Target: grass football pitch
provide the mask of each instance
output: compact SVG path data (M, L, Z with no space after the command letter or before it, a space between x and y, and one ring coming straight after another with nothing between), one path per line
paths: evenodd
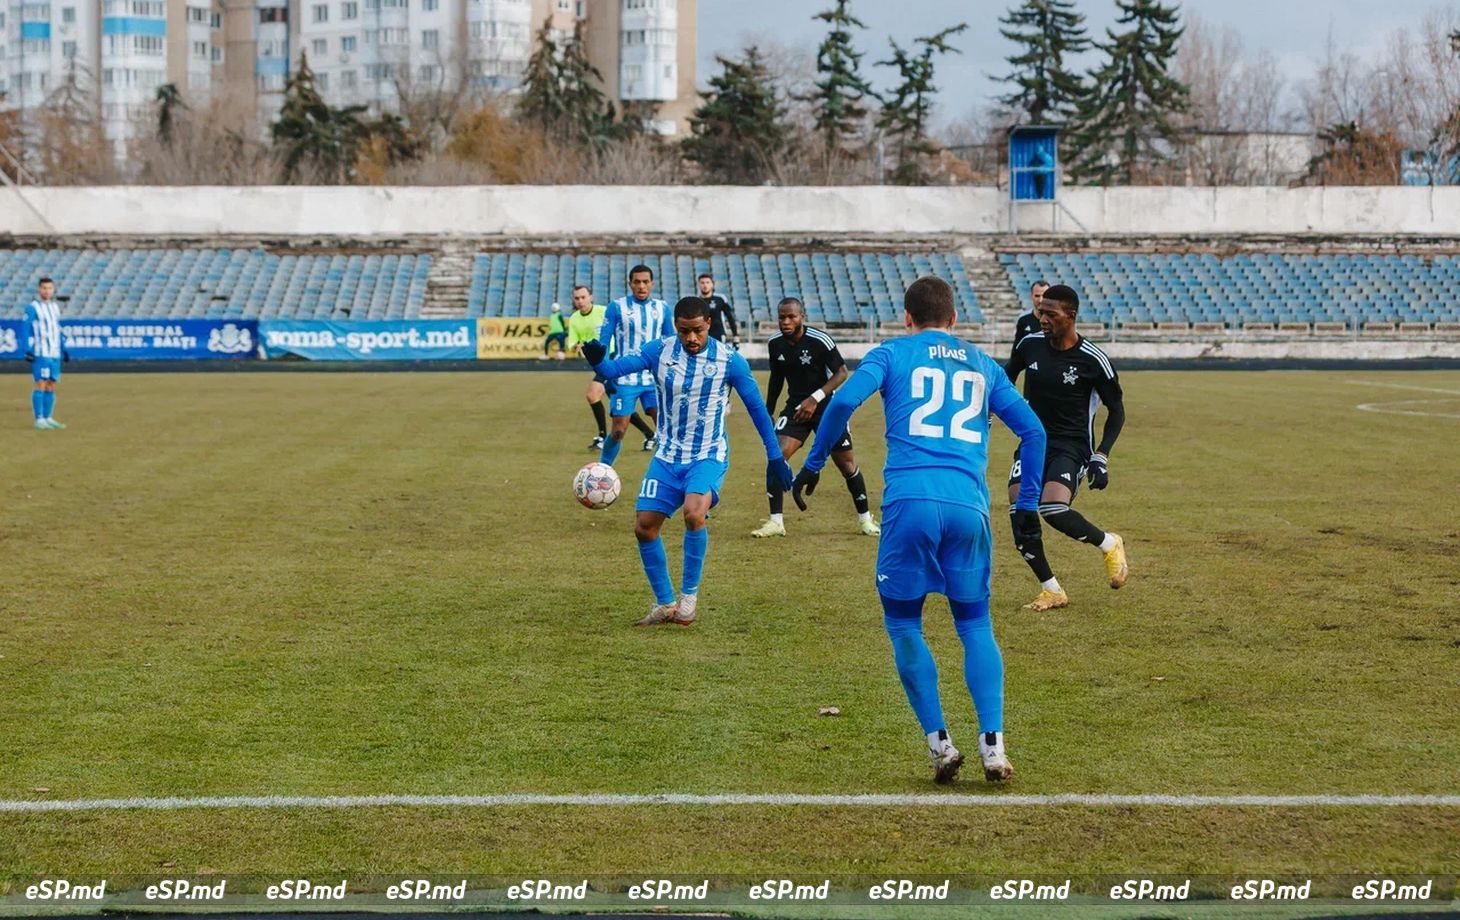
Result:
M873 584L874 540L857 535L849 498L833 473L807 515L788 508L788 538L756 541L748 533L764 516L762 453L742 409L732 416L733 463L713 522L698 625L633 630L649 599L630 531L633 494L648 460L633 441L619 462L626 495L603 513L577 507L568 485L592 434L580 373L68 374L60 388L61 433L28 431L28 378L6 375L0 477L0 800L87 799L144 796L555 793L933 793L923 740L896 679ZM1007 667L1007 738L1018 775L1003 792L969 772L952 793L1455 794L1460 767L1460 372L1134 372L1124 375L1129 421L1114 454L1108 492L1082 493L1075 507L1126 538L1134 575L1118 593L1105 586L1098 552L1046 531L1052 561L1073 602L1051 615L1019 610L1036 586L1009 544L1002 492L1013 439L999 426L990 447L996 562L992 608ZM1085 807L993 808L636 805L0 813L0 874L195 872L755 873L1460 872L1460 809L1441 807ZM954 740L972 750L975 729L946 605L932 601L926 619ZM881 492L881 409L874 398L852 426L875 503ZM665 527L676 583L682 529Z

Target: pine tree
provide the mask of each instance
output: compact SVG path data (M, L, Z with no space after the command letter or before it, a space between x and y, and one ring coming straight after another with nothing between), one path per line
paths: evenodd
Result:
M1024 50L1007 58L1014 70L1001 81L1016 85L1019 89L999 99L1000 103L1011 111L1021 112L1030 124L1064 123L1074 118L1087 89L1082 76L1066 68L1065 57L1087 51L1090 46L1082 14L1075 12L1072 0L1025 0L1022 6L1011 10L999 21L1004 27L1000 31L1005 38L1022 46Z
M560 43L552 40L549 20L545 20L537 36L533 53L529 59L522 92L517 105L517 116L553 137L570 143L601 145L614 135L614 108L600 88L603 76L588 59L583 33L583 20L579 21L572 36Z
M164 146L171 145L179 111L187 109L180 91L175 83L168 83L158 87L154 96L154 100L158 107L157 118L157 135Z
M1148 179L1157 168L1168 163L1181 137L1174 118L1188 110L1188 88L1168 74L1183 27L1179 26L1177 9L1154 0L1116 0L1122 14L1116 22L1129 28L1124 32L1107 31L1108 42L1095 44L1109 56L1105 64L1090 73L1092 88L1080 106L1078 125L1070 140L1074 153L1071 171L1075 178L1108 185L1113 182L1128 184Z
M819 12L814 18L827 23L831 28L817 51L817 72L820 78L815 84L815 90L807 98L813 105L815 130L823 137L827 150L841 150L845 142L856 137L863 127L868 111L862 100L874 95L872 88L860 74L859 67L863 54L855 50L852 41L852 28L865 29L865 25L848 11L850 0L836 0L835 8Z
M758 48L751 45L741 60L715 57L723 71L710 80L711 89L690 119L691 136L682 143L685 157L700 165L707 177L728 184L759 184L774 176L776 160L788 141L784 107L778 98Z
M935 35L917 38L913 42L922 49L914 54L889 38L893 56L888 60L877 62L879 66L891 66L897 69L900 81L888 96L881 97L882 106L876 123L878 129L896 141L895 157L897 164L891 175L892 182L899 184L923 184L927 178L921 159L937 149L928 141L927 132L936 87L933 81L935 70L933 60L935 54L961 53L946 42L948 38L966 30L968 24L964 23L943 30Z
M367 133L360 119L366 107L358 106L336 109L327 104L316 88L314 74L305 56L301 55L299 67L286 83L282 107L270 130L274 141L284 149L283 169L285 182L296 178L304 167L312 167L321 181L343 184L351 180L358 146Z

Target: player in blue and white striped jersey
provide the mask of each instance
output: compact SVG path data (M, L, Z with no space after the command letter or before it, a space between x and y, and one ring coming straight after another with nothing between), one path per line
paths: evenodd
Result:
M631 294L617 299L609 304L600 328L598 342L621 357L638 352L650 342L676 334L671 312L664 300L652 297L653 271L643 264L632 267L628 276ZM623 373L616 381L610 407L612 423L609 437L602 446L600 461L611 466L616 459L636 404L641 403L651 422L657 423L657 395L651 375L646 372ZM645 450L649 449L654 439L651 435L645 442Z
M688 626L696 619L697 598L708 544L707 513L717 502L730 457L725 422L731 388L737 392L762 440L767 455L767 490L785 491L792 485L791 469L782 454L773 423L746 360L728 346L710 337L711 319L709 306L699 297L685 297L675 305L673 317L676 336L647 342L637 352L606 361L606 346L600 342L585 343L581 351L597 373L619 379L645 373L656 387L663 406L655 454L639 490L634 530L642 562L656 600L638 626L672 623ZM660 533L664 521L682 507L685 525L683 573L677 602Z
M33 381L32 406L35 419L34 427L39 430L52 430L66 428L63 424L53 418L57 384L61 375L61 365L71 358L63 346L58 303L54 300L55 286L53 280L47 277L39 280L37 296L25 309L27 340L26 360L32 364Z

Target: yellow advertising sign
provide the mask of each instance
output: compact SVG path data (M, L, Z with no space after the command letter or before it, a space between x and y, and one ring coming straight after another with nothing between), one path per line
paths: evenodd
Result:
M477 359L530 359L542 354L543 343L549 329L549 319L525 317L521 318L477 318Z

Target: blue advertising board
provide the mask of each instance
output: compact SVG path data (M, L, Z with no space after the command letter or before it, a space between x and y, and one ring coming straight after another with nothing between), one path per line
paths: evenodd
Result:
M456 320L417 320L353 322L269 320L260 323L260 340L266 358L276 358L288 354L315 360L473 360L477 358L476 321L469 319Z
M253 320L183 319L115 319L62 319L63 346L75 360L135 360L186 359L190 360L245 359L256 357L259 324ZM26 350L26 323L22 320L0 320L0 360L21 360Z

